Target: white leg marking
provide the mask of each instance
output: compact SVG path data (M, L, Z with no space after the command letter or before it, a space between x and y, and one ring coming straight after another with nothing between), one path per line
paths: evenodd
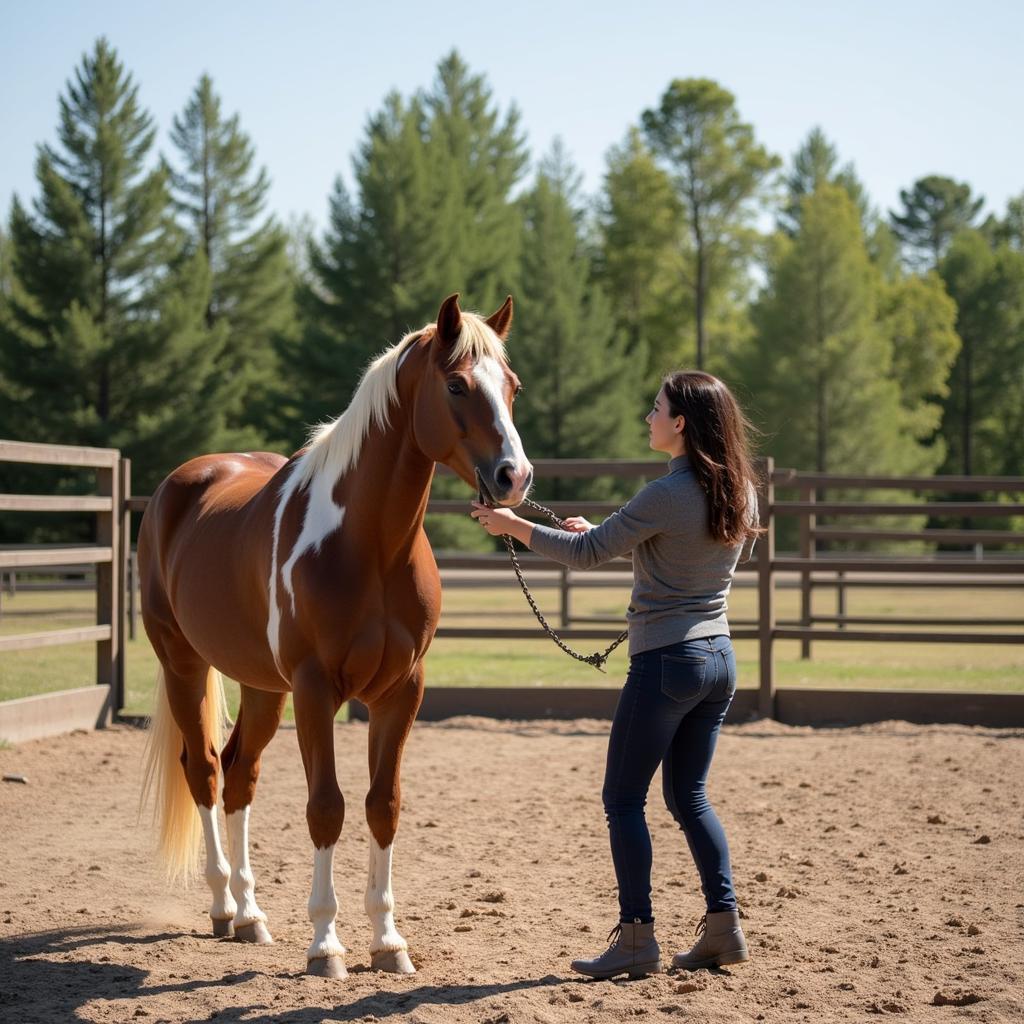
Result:
M307 953L307 960L344 955L346 949L338 940L335 929L335 923L338 907L333 880L333 858L335 845L315 849L312 888L308 904L308 916L314 927L314 936Z
M370 948L371 954L381 951L407 950L407 942L398 932L394 922L394 901L391 874L393 845L382 850L371 836L370 843L368 880L365 896L365 909L374 930Z
M215 921L232 920L236 912L236 902L229 889L230 868L220 840L217 808L207 808L200 806L199 811L204 832L206 857L205 877L213 895L210 917Z
M229 850L231 865L230 888L237 905L234 921L235 928L259 921L263 922L267 920L265 913L257 906L255 895L255 880L249 863L248 846L248 826L250 807L246 806L242 810L226 815Z

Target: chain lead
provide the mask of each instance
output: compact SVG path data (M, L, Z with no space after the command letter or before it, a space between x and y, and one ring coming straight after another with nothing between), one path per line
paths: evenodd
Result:
M604 666L612 652L628 638L628 631L624 631L603 653L596 652L589 655L583 655L575 651L565 644L550 626L542 614L525 581L512 539L509 535L503 533L502 538L509 553L513 568L525 596L538 621L546 633L559 648L571 657L581 662L591 665L603 673L605 670ZM524 499L524 504L547 515L559 529L568 530L567 524L554 514L552 510L529 499Z

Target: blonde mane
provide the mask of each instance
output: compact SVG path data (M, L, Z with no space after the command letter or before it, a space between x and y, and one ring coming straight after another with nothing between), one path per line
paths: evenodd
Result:
M314 477L322 472L328 472L335 478L348 471L356 462L363 442L373 421L382 429L388 428L390 406L398 401L397 380L399 364L413 340L437 325L429 324L419 330L406 334L399 342L376 357L364 371L356 392L346 410L336 419L313 427L307 441L307 449L298 461L294 473L294 486L299 487L307 486ZM463 310L461 331L452 351L451 364L456 365L468 356L475 363L487 356L505 363L506 357L503 342L480 315Z

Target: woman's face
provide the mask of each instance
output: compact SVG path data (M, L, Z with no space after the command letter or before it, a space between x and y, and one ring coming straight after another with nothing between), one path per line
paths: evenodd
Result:
M674 455L682 454L684 447L683 439L684 417L672 415L667 398L662 387L655 398L652 410L645 418L649 426L649 444L652 449Z

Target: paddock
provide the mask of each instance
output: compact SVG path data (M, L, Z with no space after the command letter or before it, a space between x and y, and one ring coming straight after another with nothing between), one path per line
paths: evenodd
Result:
M0 785L0 1016L15 1022L208 1020L283 1024L287 1021L556 1022L687 1018L722 1021L847 1021L894 1014L907 1021L1020 1019L1024 977L1020 954L1024 883L1020 779L1024 777L1024 731L890 723L842 729L797 728L762 720L725 728L709 786L728 830L752 960L741 967L615 983L586 981L567 970L571 957L600 950L615 919L614 884L599 799L607 721L517 722L464 718L416 724L408 746L395 863L396 915L419 973L407 979L368 971L370 930L363 909L368 831L361 811L367 776L365 724L337 725L337 764L348 805L336 860L339 938L349 948L347 982L303 976L308 938L309 842L304 820L305 786L294 730L285 725L268 749L252 822L252 860L260 898L277 943L261 948L210 937L206 885L171 891L157 874L148 825L135 823L143 732L125 725L0 748L0 770L29 780ZM655 849L654 901L663 953L688 946L702 904L684 839L661 804L657 777L648 809Z

